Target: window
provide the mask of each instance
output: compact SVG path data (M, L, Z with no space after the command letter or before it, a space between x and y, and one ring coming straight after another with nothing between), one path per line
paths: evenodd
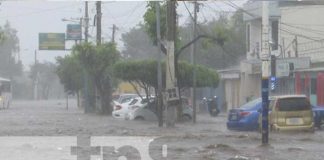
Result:
M278 50L278 20L276 21L272 21L271 26L271 32L273 45L272 46L272 50Z
M247 47L247 52L250 52L250 24L247 24L246 33L246 40L247 42L246 41Z
M279 111L298 111L309 110L310 108L310 104L306 98L286 98L282 99L279 99L278 103L278 107Z
M129 105L133 105L138 102L138 99L133 99L129 104Z

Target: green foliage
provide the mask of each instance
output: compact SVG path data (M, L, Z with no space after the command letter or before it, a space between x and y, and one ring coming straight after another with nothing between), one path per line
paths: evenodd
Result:
M0 25L0 37L1 35L0 42L1 40L0 47L0 74L2 76L9 77L18 76L22 74L22 69L23 67L20 61L17 61L15 58L19 51L19 40L17 36L17 31L10 26L9 22L7 22L2 28Z
M141 61L123 61L118 63L114 65L114 75L119 78L125 81L135 82L145 84L152 87L157 88L157 61L153 60L143 60ZM217 87L219 79L218 74L214 71L203 66L197 65L197 87ZM179 64L178 80L181 88L192 87L193 81L192 79L193 75L192 73L194 66L182 60ZM165 86L165 64L163 61L162 66L162 72L163 86Z
M81 65L85 70L90 77L90 81L92 81L95 85L95 87L100 95L99 95L101 102L101 108L98 108L97 112L105 114L111 114L112 109L110 105L113 87L114 80L112 76L112 68L113 64L119 60L120 56L115 43L106 43L96 46L90 43L85 43L74 46L72 51L74 56L77 58ZM91 99L95 98L93 95ZM91 106L95 105L95 103Z
M39 98L44 99L48 99L49 97L50 92L53 86L55 81L57 80L56 69L56 65L52 63L48 62L43 62L45 63L37 63L36 65L32 65L30 68L31 68L30 74L30 78L34 80L37 78L38 84L38 88L40 93Z
M126 33L122 34L122 38L121 38L124 44L124 49L122 52L123 57L126 59L138 59L136 60L143 59L151 59L156 57L159 53L156 47L152 45L152 41L145 30L144 25L140 24L138 26L131 29Z
M220 69L228 67L239 64L240 59L245 56L245 24L243 20L243 13L241 10L237 10L233 16L229 17L225 15L221 15L220 18L214 20L207 23L203 25L199 25L199 34L206 35L213 37L212 39L208 38L196 42L197 46L197 51L196 62L199 64L203 64L209 67L214 68ZM187 26L180 29L180 34L184 43L190 42L189 32L192 32L191 26ZM182 52L186 53L181 55L180 59L184 59L189 60L190 58L190 52L189 47Z
M106 69L110 69L109 67L113 65L119 58L119 53L116 48L116 45L113 43L106 43L99 46L94 46L93 44L89 43L85 43L80 45L76 45L73 49L73 54L76 55L80 62L83 67L92 75L96 78L100 78L106 71Z
M83 86L82 82L83 78L82 75L83 71L81 66L76 56L72 55L67 55L64 57L57 57L56 60L58 64L58 66L56 70L56 72L60 80L60 81L64 86L65 91L69 93L76 93L80 90L81 90Z
M154 1L149 1L151 2L148 2L146 7L147 9L143 17L144 19L144 27L149 36L155 45L157 43L157 39L156 34L157 36L156 25L156 6ZM167 11L166 2L160 2L160 21L161 39L164 40L166 35L166 23Z

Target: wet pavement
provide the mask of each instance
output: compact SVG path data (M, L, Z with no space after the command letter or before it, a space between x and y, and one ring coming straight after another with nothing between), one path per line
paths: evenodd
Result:
M288 132L270 133L270 146L261 146L261 135L257 132L248 132L230 131L226 129L226 115L224 114L217 117L212 117L202 114L198 115L196 124L188 123L177 124L175 128L159 128L156 122L127 121L94 114L83 114L83 111L77 108L75 101L70 101L68 111L64 100L51 100L49 101L14 101L12 107L7 110L0 110L0 143L2 144L0 148L0 160L4 157L8 158L9 152L16 151L16 157L24 157L27 153L31 159L36 159L30 154L34 148L36 152L40 152L54 144L53 154L48 150L42 152L46 159L74 160L78 158L71 155L69 146L76 145L78 135L87 135L92 137L91 144L104 145L102 137L105 137L110 143L115 142L121 143L144 144L139 146L148 146L149 149L140 148L140 151L154 159L162 159L160 149L162 145L167 145L167 159L204 160L221 159L230 160L238 159L263 160L321 160L324 155L324 130L316 130L315 133L303 132ZM104 159L102 155L92 156L92 159ZM132 141L143 138L145 139L140 142L134 142ZM148 156L142 156L141 159L149 159ZM40 143L44 141L49 141L49 143ZM60 154L66 154L66 156L61 157ZM29 158L25 157L20 159L25 160ZM136 156L129 159L137 159ZM9 160L18 158L11 157Z

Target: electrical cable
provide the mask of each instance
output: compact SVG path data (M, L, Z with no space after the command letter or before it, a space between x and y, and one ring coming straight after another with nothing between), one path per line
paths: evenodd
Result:
M324 30L320 31L322 30L317 30L309 28L300 27L291 25L284 23L281 22L280 24L286 26L293 28L294 28L306 31L311 32L317 34L324 35Z

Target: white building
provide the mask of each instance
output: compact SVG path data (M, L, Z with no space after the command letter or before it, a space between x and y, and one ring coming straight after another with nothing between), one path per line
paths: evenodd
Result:
M305 82L302 87L304 91L299 93L308 94L313 102L315 102L319 95L316 90L320 89L315 85L320 70L319 68L313 69L317 72L312 72L313 67L324 67L324 18L321 17L324 15L324 2L306 1L269 1L269 38L271 45L270 53L277 56L277 70L277 75L279 75L278 87L274 93L283 94L299 92L300 83L298 82ZM261 39L262 31L262 1L249 1L243 7L245 12L244 19L246 23L246 41L247 47L246 56L246 60L241 62L240 85L240 104L244 103L252 97L260 97L261 93L261 65L260 56L262 43ZM291 69L296 73L297 77L293 74L288 75Z

